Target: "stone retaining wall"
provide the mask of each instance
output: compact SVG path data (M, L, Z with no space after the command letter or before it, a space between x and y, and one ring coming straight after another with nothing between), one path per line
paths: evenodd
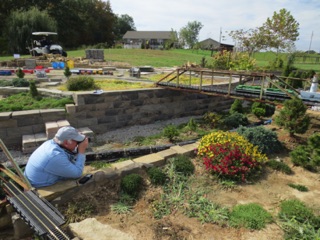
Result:
M197 115L201 115L208 111L218 111L228 109L233 102L233 99L171 90L156 88L148 89L104 92L101 94L95 94L86 92L73 94L75 104L67 104L66 109L32 110L28 111L6 112L0 113L0 137L8 147L16 146L21 147L23 135L42 133L45 132L45 123L51 121L68 120L71 125L77 128L88 127L95 133L102 133L127 126L148 124L157 121L187 116ZM59 92L51 91L57 94Z

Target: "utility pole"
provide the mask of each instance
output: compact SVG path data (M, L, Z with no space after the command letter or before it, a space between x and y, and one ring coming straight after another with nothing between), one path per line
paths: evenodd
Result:
M313 30L312 32L309 46L309 50L308 53L310 54L311 47L313 35Z
M222 30L220 26L219 42L219 50L221 50L221 44Z

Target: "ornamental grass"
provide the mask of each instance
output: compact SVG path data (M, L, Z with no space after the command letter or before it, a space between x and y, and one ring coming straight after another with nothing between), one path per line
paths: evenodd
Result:
M262 164L267 161L267 157L259 151L257 146L255 146L249 142L242 136L235 132L229 132L217 131L204 136L201 140L199 145L197 155L201 157L206 168L210 172L217 175L222 178L239 182L240 181L245 182L249 178L255 175L261 171Z

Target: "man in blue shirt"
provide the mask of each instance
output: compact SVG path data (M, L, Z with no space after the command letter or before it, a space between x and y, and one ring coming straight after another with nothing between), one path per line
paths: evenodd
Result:
M28 161L24 173L30 182L32 186L37 188L52 185L59 181L69 179L75 179L81 177L85 163L85 151L88 146L88 140L85 135L81 134L74 128L70 126L59 128L54 138L45 142L34 151Z

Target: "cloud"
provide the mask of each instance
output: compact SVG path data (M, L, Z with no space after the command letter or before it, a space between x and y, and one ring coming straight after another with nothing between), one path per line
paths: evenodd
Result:
M138 0L134 1L124 0L110 0L112 10L116 14L127 14L133 18L137 30L152 31L169 31L172 29L178 31L192 21L202 22L203 26L199 35L199 40L203 40L209 37L219 41L220 29L222 27L223 34L226 38L225 43L233 44L233 41L225 31L229 32L233 30L255 28L260 26L265 22L268 17L272 18L274 11L278 12L283 8L287 9L300 25L299 33L300 33L299 39L296 43L297 49L305 51L309 49L312 31L313 32L311 49L320 52L320 32L319 28L320 20L320 0L260 0L256 1L248 0L226 0L222 1L202 0L178 0L174 1L170 0L164 0L160 1L152 0L146 1Z

